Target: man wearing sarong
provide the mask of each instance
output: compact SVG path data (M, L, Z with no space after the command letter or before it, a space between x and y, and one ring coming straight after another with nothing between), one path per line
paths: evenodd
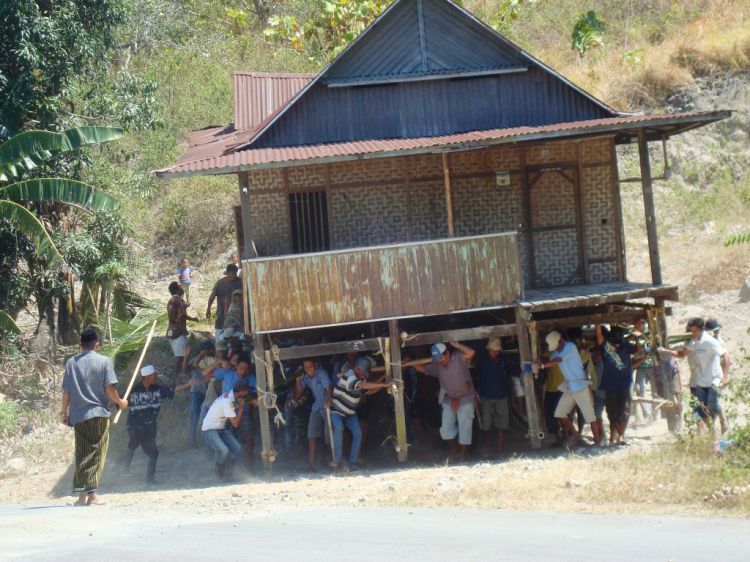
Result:
M104 503L97 493L108 447L110 412L108 408L108 400L121 409L127 408L127 402L119 397L116 389L117 379L111 359L97 353L99 338L95 330L89 329L81 333L81 353L68 360L62 385L63 393L61 415L63 423L74 427L75 443L75 456L74 493L80 494L75 505L82 506L98 505Z

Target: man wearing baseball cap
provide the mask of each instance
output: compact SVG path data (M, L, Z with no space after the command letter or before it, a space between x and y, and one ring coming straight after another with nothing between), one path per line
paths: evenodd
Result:
M703 318L691 318L688 323L688 329L692 336L683 349L678 351L660 347L660 352L679 358L693 359L694 375L691 379L691 392L698 402L695 411L699 432L703 433L706 429L706 425L718 417L722 426L722 432L726 431L726 423L724 419L720 402L720 388L729 382L730 359L725 347L714 337L708 333L707 324ZM719 322L713 321L711 327L717 330Z
M75 441L75 457L74 492L79 494L78 500L74 505L80 506L104 504L97 494L108 446L110 413L108 407L109 400L121 409L127 408L127 402L119 397L116 389L117 379L111 359L97 353L99 338L96 330L88 329L82 332L80 338L81 352L67 361L62 386L63 393L61 415L63 423L74 427Z
M339 468L343 460L343 446L344 428L348 429L352 436L348 467L352 471L358 469L358 462L362 436L362 432L357 412L365 391L376 391L390 388L390 383L373 383L366 380L370 374L371 364L369 357L358 357L352 368L348 369L338 377L332 393L331 408L331 420L334 444L334 457L331 468Z
M506 370L506 365L502 357L502 340L498 337L491 337L487 342L485 348L477 352L476 360L479 377L479 387L481 428L485 436L485 449L490 438L493 428L496 433L497 454L503 454L505 439L505 433L508 429L510 420L508 399L509 379L509 374Z
M127 427L129 440L123 463L127 471L130 466L135 452L140 446L149 459L146 479L149 486L156 485L155 476L157 461L159 454L156 443L157 431L157 418L160 411L162 399L174 399L174 393L183 391L191 387L193 381L179 386L164 386L158 383L156 370L153 365L146 365L140 369L141 380L132 389L128 399L128 412Z
M468 448L472 442L472 433L475 410L474 403L476 395L467 364L474 358L476 351L455 341L450 341L451 346L457 350L452 352L442 343L435 343L431 348L432 364L415 366L418 373L438 378L444 394L442 405L442 421L440 431L442 439L451 442L451 451L448 462L464 460Z
M631 397L631 388L633 384L633 355L640 350L640 346L626 340L624 330L615 325L610 329L598 324L595 327L596 341L601 353L603 366L603 375L598 389L605 391L605 407L610 427L610 444L625 445L625 433L629 420Z
M546 342L551 353L549 360L541 362L539 366L544 369L557 364L566 380L557 388L563 392L554 414L562 425L568 438L567 447L572 448L580 441L581 437L568 416L575 407L579 407L586 422L591 424L595 445L601 445L602 433L601 423L596 419L591 391L589 387L590 383L586 375L576 344L563 338L560 332L553 330L546 337Z

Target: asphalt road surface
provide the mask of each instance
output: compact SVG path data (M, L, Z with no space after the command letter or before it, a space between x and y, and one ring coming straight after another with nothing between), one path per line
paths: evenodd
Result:
M750 561L750 520L679 517L627 516L450 509L371 508L290 509L233 516L213 515L207 505L204 514L161 510L153 512L110 506L83 508L56 506L1 506L0 511L0 559L111 560L256 560L309 562L410 560L417 561L520 561L543 560L583 562L594 561Z

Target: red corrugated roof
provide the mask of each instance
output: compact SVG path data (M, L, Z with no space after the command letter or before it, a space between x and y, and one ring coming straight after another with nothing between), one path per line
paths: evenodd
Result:
M498 144L555 137L560 138L584 135L611 133L630 128L661 128L664 135L720 120L729 116L730 111L707 111L674 114L652 115L633 115L532 127L521 127L468 132L459 134L416 138L371 140L319 145L234 150L249 139L249 132L217 127L194 132L191 136L190 147L174 166L155 171L156 175L163 178L202 175L233 173L254 169L316 163L334 160L348 160L420 153L441 148L455 149L463 145L468 149L493 144ZM671 132L670 127L677 127Z
M251 73L234 73L234 101L235 128L239 130L255 130L269 117L283 107L306 85L314 78L316 74L269 73L251 72Z

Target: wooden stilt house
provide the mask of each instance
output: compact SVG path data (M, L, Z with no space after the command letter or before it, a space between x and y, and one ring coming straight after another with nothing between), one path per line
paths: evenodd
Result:
M274 362L350 351L383 350L393 379L401 379L401 350L408 346L500 335L517 336L525 374L538 354L538 330L597 321L622 322L649 315L665 338L664 302L678 300L678 288L662 284L648 144L728 117L727 111L655 115L621 114L567 80L449 0L397 0L318 75L248 73L235 75L235 123L193 132L183 158L155 174L164 179L213 174L238 174L241 201L240 240L249 325L255 348L259 389L274 384L265 367ZM638 143L652 283L628 282L616 145ZM302 333L312 330L327 334L328 343L284 348L272 347L273 335L286 332ZM540 446L541 427L531 375L524 377L532 447ZM402 461L407 455L403 393L395 393L397 452ZM373 327L371 334L388 333L388 337L336 338L341 326L360 324ZM276 457L267 415L261 415L264 459L269 463Z

